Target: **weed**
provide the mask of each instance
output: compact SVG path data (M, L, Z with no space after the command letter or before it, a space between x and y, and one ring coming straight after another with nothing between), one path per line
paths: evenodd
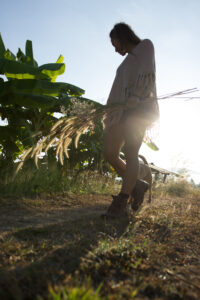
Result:
M83 171L80 173L70 170L68 170L64 173L59 167L55 166L48 169L41 166L39 170L31 169L22 169L15 179L6 183L0 181L0 196L9 197L20 197L24 196L39 197L46 197L54 195L52 194L60 193L64 195L65 192L70 192L78 194L107 194L118 193L120 186L115 179L108 176L104 176L94 171Z
M99 293L101 288L101 284L95 291L88 285L88 287L86 286L68 287L69 288L61 287L62 288L54 287L54 289L51 287L50 286L49 294L47 299L50 300L104 300L105 298L100 296ZM43 298L39 296L38 295L37 300L43 300ZM89 278L88 281L89 282L90 282Z

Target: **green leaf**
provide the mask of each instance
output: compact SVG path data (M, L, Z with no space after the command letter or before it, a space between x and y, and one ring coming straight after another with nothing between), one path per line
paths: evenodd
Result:
M8 125L6 126L0 126L0 132L1 140L3 140L7 138L9 136L15 136L16 134L16 130Z
M158 151L159 149L155 143L151 141L144 141L146 140L142 141L151 149L155 151Z
M20 48L19 47L17 54L17 58L19 62L26 63L26 57L24 53L22 52Z
M1 33L0 36L0 58L4 58L4 54L6 50L4 45L3 40L1 36Z
M6 128L7 129L5 135L5 141L2 141L2 143L9 153L12 153L12 156L16 157L16 155L15 155L19 150L17 146L14 141L10 140L7 139L8 135L8 129ZM2 131L1 133L0 131L0 136L3 135ZM13 134L10 135L13 136Z
M61 63L52 63L48 64L45 64L41 66L38 68L41 73L46 75L50 78L52 79L53 78L56 76L63 74L65 71L65 64Z
M55 105L54 109L56 110L56 106L58 106L58 110L60 113L60 106L64 106L66 108L70 106L71 104L70 99L71 101L71 96L67 96L67 95L63 98L65 99L61 98L55 100Z
M7 49L4 54L4 58L10 60L15 61L16 60L16 56L8 49Z
M47 80L25 79L21 80L13 79L13 80L5 82L4 83L0 85L0 96L4 95L7 93L21 92L24 93L45 95L52 96L58 96L61 94L71 94L76 92L76 94L80 94L84 91L83 90L77 87L69 85L70 84L59 82L53 83Z
M5 97L3 102L6 104L17 104L24 107L29 108L47 108L55 105L55 98L51 97L38 95L32 94L32 95L20 93L11 93L7 96L9 97Z
M36 78L41 79L48 79L48 76L44 74L41 74L40 70L29 65L25 64L15 61L11 61L7 59L0 59L0 74L4 74L8 77L10 78L23 79L32 79Z
M60 55L56 62L58 64L59 64L63 63L64 59L65 58L61 55ZM57 75L56 74L53 78L52 76L51 82L55 82L56 81Z
M84 90L76 86L72 85L68 83L66 83L64 84L68 86L66 86L67 88L67 94L68 92L71 96L76 97L82 96L85 92ZM64 100L65 95L63 98Z
M57 63L63 63L64 59L65 58L61 55L60 55L56 62Z
M32 41L28 40L27 39L26 44L25 50L27 63L28 64L32 66L35 66L33 56Z

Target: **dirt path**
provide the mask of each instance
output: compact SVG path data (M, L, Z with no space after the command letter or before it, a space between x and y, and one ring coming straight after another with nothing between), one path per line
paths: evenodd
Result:
M200 240L199 236L200 224L200 217L199 213L200 203L198 199L168 198L156 198L150 206L145 202L140 213L134 216L130 220L102 221L100 214L105 211L111 200L110 196L98 195L68 195L45 199L0 199L0 299L36 299L37 294L46 298L49 292L49 286L66 286L67 279L72 278L68 286L76 288L77 284L75 280L81 280L87 291L88 277L92 279L94 290L103 282L102 295L107 295L108 291L114 299L131 299L132 291L137 290L138 299L157 299L200 300L199 282L200 278L200 252ZM119 292L123 294L119 298Z
M39 199L17 199L13 200L5 199L1 199L0 206L0 236L4 235L10 231L20 229L27 227L39 227L60 224L64 222L71 222L77 220L81 218L86 218L91 216L95 217L99 217L106 209L110 201L110 197L106 196L98 195L69 195L64 198L51 199L47 200Z

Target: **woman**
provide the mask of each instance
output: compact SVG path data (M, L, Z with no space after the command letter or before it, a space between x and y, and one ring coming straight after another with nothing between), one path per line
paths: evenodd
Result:
M124 23L119 23L114 26L110 33L111 42L116 52L123 56L128 54L117 70L116 76L107 101L108 106L113 105L113 108L104 117L105 136L104 153L105 159L113 166L116 171L123 179L121 191L117 196L113 196L113 201L104 216L109 217L119 217L124 216L128 213L126 209L128 200L131 195L132 201L132 206L133 210L137 210L143 201L144 195L148 188L148 184L137 179L139 165L138 154L140 148L146 131L159 116L159 110L156 96L155 73L155 67L154 48L152 43L149 39L142 40L134 33L130 26ZM125 162L119 157L120 149L124 145Z

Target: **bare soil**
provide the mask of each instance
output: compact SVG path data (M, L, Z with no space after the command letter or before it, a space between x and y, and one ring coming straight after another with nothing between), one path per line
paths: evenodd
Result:
M50 299L49 288L56 290L64 286L70 289L86 282L88 277L92 278L91 287L95 289L103 282L100 299L132 299L131 295L135 294L134 299L167 299L200 300L200 217L199 213L200 199L168 198L156 198L151 205L144 204L141 211L135 215L131 215L128 220L104 221L99 217L107 208L111 200L110 196L98 195L58 195L48 199L0 199L0 299L36 299L37 295L41 295L45 299Z
M65 197L58 195L50 199L42 199L38 198L34 199L0 199L0 237L4 235L10 231L24 228L28 226L34 227L38 227L52 225L64 222L71 222L72 220L76 220L83 217L87 218L87 216L93 215L100 215L106 208L111 199L107 196L97 195L77 195L69 194Z

